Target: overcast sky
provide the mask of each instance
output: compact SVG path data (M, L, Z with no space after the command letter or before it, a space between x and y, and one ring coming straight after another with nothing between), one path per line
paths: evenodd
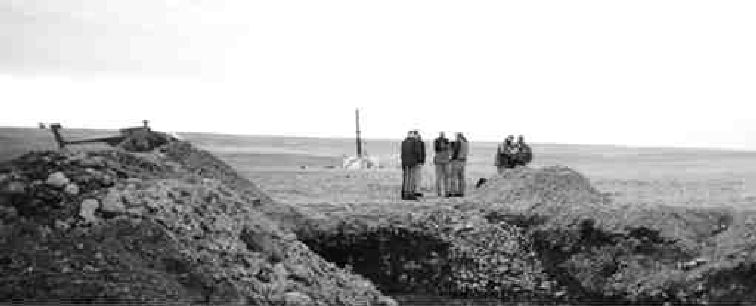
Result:
M546 142L667 146L696 146L756 149L756 5L755 1L386 1L110 0L0 0L0 80L1 98L0 126L28 126L41 122L59 122L68 127L114 128L137 124L148 118L160 130L315 136L352 136L354 107L362 109L364 136L376 138L400 138L413 127L432 137L440 130L465 132L471 140L500 140L508 134L523 134L533 142Z

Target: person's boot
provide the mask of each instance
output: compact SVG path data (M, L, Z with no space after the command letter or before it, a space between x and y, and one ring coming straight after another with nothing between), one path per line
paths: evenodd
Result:
M417 197L423 197L423 193L414 193L414 196Z

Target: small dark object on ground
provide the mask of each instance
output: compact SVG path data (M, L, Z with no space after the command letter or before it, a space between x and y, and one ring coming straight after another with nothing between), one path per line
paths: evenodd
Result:
M486 184L487 180L486 178L480 178L477 183L476 185L476 189L478 189L484 185Z

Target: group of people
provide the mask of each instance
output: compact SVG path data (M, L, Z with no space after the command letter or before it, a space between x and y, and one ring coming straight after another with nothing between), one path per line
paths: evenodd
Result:
M462 197L466 188L465 177L465 170L469 149L468 141L461 132L457 132L455 140L451 141L445 137L445 132L440 132L438 137L433 142L434 155L433 162L435 166L436 180L436 189L438 197ZM403 200L416 200L424 195L418 189L421 177L421 167L425 164L426 156L425 144L416 129L408 132L407 137L401 142L401 159L403 178L401 195ZM532 149L526 144L522 135L518 137L516 143L513 135L509 135L496 149L495 164L500 175L507 169L526 165L532 161L533 156Z
M453 197L459 197L464 196L465 184L465 166L469 150L468 141L461 132L456 133L456 139L452 141L445 137L445 132L440 132L439 137L434 140L434 160L436 175L436 187L438 196ZM425 163L426 154L425 145L417 130L409 131L401 146L401 156L403 176L402 195L402 200L415 200L424 195L418 190L421 174L421 168Z
M509 135L504 141L503 143L498 146L495 158L495 163L498 173L501 174L506 170L504 169L513 168L519 165L524 166L531 162L533 157L531 147L526 144L522 135L518 136L517 142L514 142L514 135Z

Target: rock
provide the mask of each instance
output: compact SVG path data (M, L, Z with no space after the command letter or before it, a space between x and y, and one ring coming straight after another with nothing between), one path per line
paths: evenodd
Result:
M289 306L301 306L312 305L313 301L309 296L303 293L299 292L288 292L284 294L284 305Z
M70 226L69 224L63 221L59 220L55 220L55 228L61 230L65 230L69 228Z
M114 177L108 174L104 174L101 179L101 183L103 186L108 187L113 186L115 183Z
M378 298L377 305L382 306L398 306L398 303L393 299L389 297L385 296L381 296Z
M303 265L293 265L288 267L289 273L290 271L289 277L290 277L296 280L307 283L309 279L310 278L308 269Z
M2 189L2 193L5 194L21 194L25 193L26 187L24 183L16 181L11 181L3 188Z
M46 184L57 187L62 187L69 183L71 181L61 172L56 172L49 175L46 181Z
M142 182L142 179L133 177L126 179L126 182L132 184L138 184Z
M111 189L103 200L100 208L103 212L110 213L122 213L126 211L125 207L121 200L120 194L116 191Z
M12 206L4 206L0 205L0 219L12 219L16 217L17 215L17 210Z
M82 158L79 162L81 166L88 167L93 167L102 166L103 164L103 158L99 156L94 156L92 157L86 158Z
M143 207L135 207L127 209L127 213L133 215L141 216L145 214L146 212L145 208Z
M96 222L97 218L94 214L95 211L100 205L98 201L93 199L87 199L82 202L79 215L88 223Z
M79 191L79 186L73 183L69 183L65 188L64 190L67 194L72 195L78 195Z

